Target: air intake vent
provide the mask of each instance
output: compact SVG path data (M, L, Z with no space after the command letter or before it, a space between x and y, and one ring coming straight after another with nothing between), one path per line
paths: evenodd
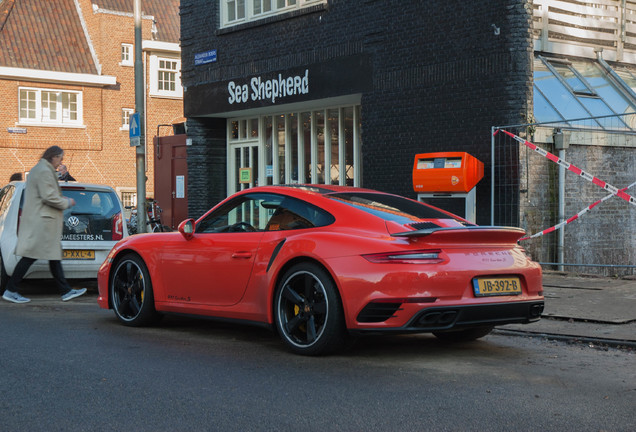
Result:
M365 306L365 307L359 314L357 318L358 322L368 323L377 322L382 322L394 316L394 313L399 310L401 303L377 303L371 302Z
M437 228L441 227L437 224L430 222L419 222L417 223L409 224L410 227L412 227L416 230L429 229L433 228Z

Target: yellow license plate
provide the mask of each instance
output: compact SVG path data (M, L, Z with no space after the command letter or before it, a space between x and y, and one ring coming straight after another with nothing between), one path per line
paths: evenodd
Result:
M95 250L63 250L63 260L95 260Z
M488 296L517 295L522 293L521 283L519 277L496 277L492 278L477 278L473 279L474 294L479 297Z

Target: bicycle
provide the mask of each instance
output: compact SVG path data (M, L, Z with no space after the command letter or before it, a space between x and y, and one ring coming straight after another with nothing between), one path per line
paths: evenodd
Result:
M171 232L172 230L169 226L162 224L161 217L162 210L155 200L149 200L146 202L147 218L146 224L147 224L149 228L147 232ZM131 210L131 214L130 219L127 220L127 225L129 234L138 234L137 215L137 208L132 206L127 206L126 208Z

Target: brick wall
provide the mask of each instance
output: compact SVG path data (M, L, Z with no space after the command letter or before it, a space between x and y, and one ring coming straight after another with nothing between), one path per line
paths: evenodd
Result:
M488 173L490 157L490 127L494 125L525 122L531 99L531 5L529 0L496 0L473 2L439 0L426 2L408 1L329 1L327 8L316 8L310 13L300 13L289 19L268 19L258 25L218 31L218 1L181 0L182 31L183 81L189 86L271 72L358 54L370 55L374 89L362 94L362 186L413 196L411 171L414 155L423 152L446 151L467 151L486 163ZM189 193L197 194L199 189L225 182L226 172L219 170L209 176L209 184L195 184L195 175L190 174ZM194 54L212 48L217 49L218 62L194 67ZM478 186L478 204L489 210L490 194L487 186ZM206 204L211 205L225 196L223 187ZM200 137L189 151L202 152L195 145L207 145L205 137ZM478 222L489 221L489 212L479 211ZM191 161L189 170L202 170ZM186 93L186 98L197 98L196 94ZM489 175L481 184L487 185Z
M95 53L102 68L102 75L116 76L116 86L98 87L63 85L38 82L0 80L0 96L5 103L0 104L0 161L0 184L4 183L12 173L28 171L37 162L45 148L55 144L65 149L65 162L73 176L79 181L106 184L113 187L136 188L136 152L134 147L130 147L129 130L121 130L122 120L122 108L135 109L135 98L134 67L120 65L122 43L134 44L134 21L132 16L121 14L94 13L91 0L80 0L79 2ZM18 89L20 85L41 88L78 90L82 92L84 128L46 127L28 126L26 134L8 133L7 128L15 126L18 121ZM147 171L146 196L154 197L154 150L152 144L158 125L169 124L183 116L183 104L181 99L164 98L148 96L146 104L146 150ZM146 18L142 20L142 39L152 40L151 29L152 21ZM172 129L163 126L160 130L160 135L172 135ZM150 80L146 74L146 84ZM145 57L144 64L148 63Z

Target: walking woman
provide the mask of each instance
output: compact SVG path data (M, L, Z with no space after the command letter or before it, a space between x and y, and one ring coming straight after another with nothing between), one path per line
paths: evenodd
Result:
M25 303L31 300L19 294L19 285L30 267L38 259L49 260L49 267L61 296L61 301L67 301L82 295L86 292L86 288L78 289L72 289L65 278L61 264L62 254L61 240L63 225L63 210L75 205L74 199L63 196L58 181L56 169L62 162L64 155L63 149L57 146L50 146L43 154L41 159L28 174L25 189L25 198L15 254L22 257L16 266L3 295L3 299L16 303Z

